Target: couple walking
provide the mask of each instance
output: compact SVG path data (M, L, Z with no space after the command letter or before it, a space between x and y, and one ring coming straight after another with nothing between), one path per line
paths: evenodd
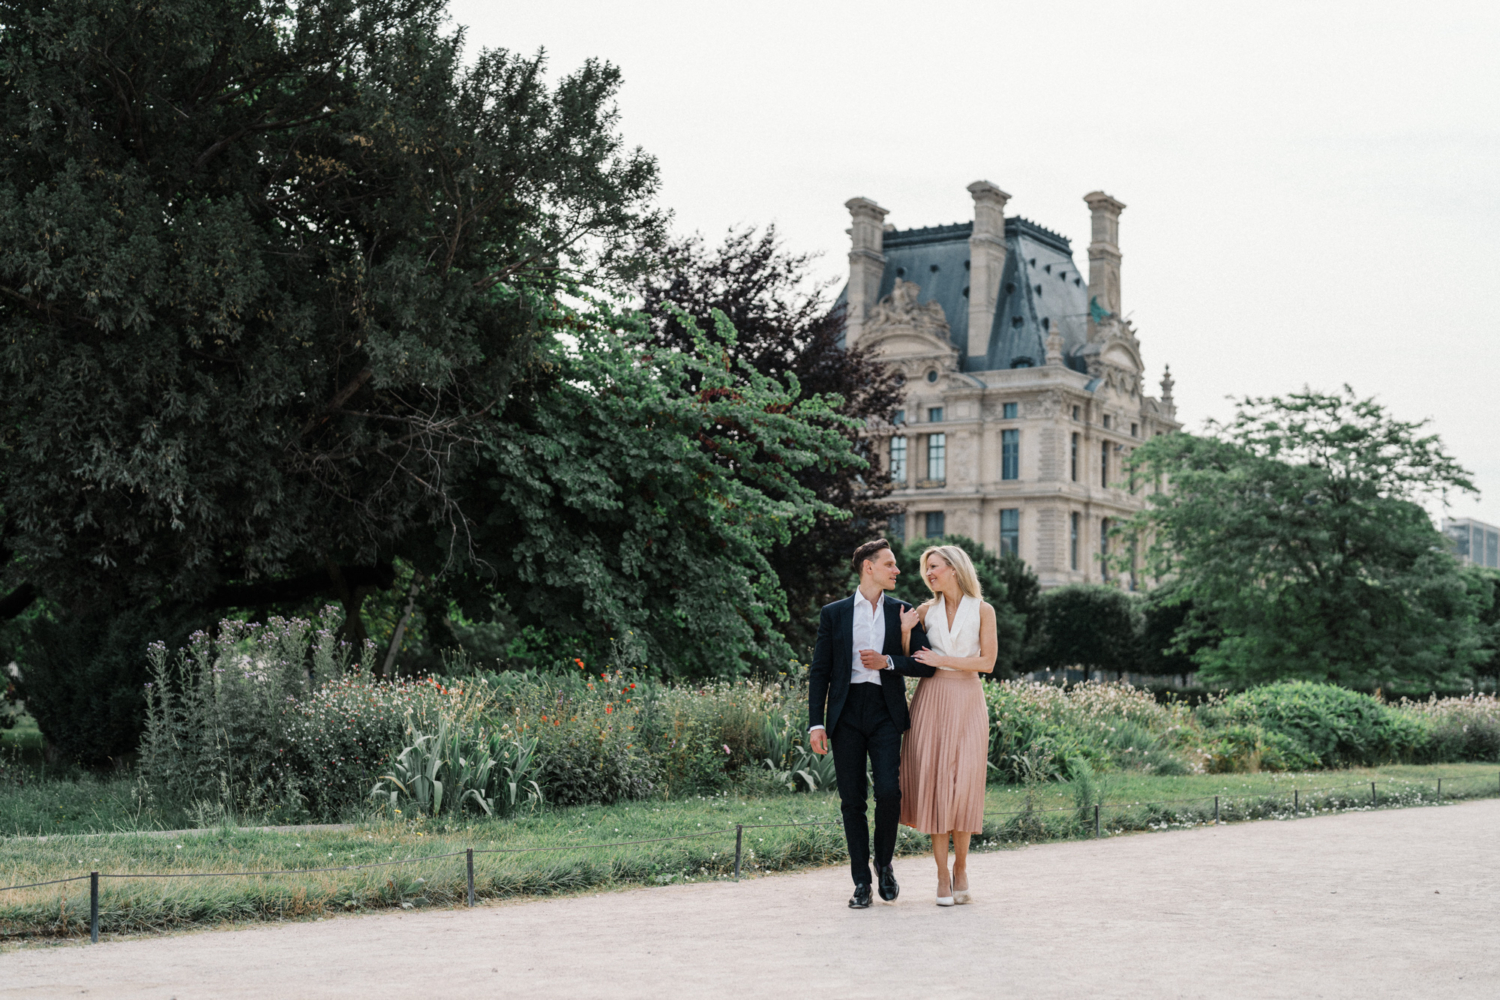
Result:
M852 559L860 583L854 595L823 607L810 675L810 743L815 753L832 752L855 890L848 906L866 909L871 903L870 833L866 816L867 772L873 781L875 802L874 860L880 898L894 902L899 892L892 865L898 822L930 836L937 869L937 905L969 902L966 862L970 835L982 831L988 743L988 719L979 674L992 671L997 651L995 610L984 601L968 554L956 546L933 546L922 553L919 572L934 598L917 608L887 596L900 572L888 541L880 539L860 545ZM908 711L904 677L920 678ZM954 852L953 869L948 868L949 840Z

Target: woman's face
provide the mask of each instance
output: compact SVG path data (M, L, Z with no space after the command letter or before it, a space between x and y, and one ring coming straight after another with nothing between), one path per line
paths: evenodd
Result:
M941 555L934 553L928 557L925 569L925 578L932 590L939 593L946 592L954 582L954 574L952 568Z

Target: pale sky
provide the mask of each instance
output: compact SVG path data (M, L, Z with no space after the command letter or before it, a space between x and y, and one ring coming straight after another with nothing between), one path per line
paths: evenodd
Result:
M861 195L878 201L898 228L965 221L973 214L966 184L989 179L1013 196L1007 209L1072 238L1077 265L1087 267L1088 213L1081 196L1098 188L1127 203L1121 222L1123 306L1140 337L1153 395L1164 363L1172 367L1179 418L1191 429L1231 411L1225 397L1352 385L1406 419L1425 419L1475 477L1482 499L1458 498L1450 513L1500 523L1500 404L1490 383L1500 370L1500 4L1471 2L1045 3L651 2L560 0L525 5L459 0L450 6L455 23L469 25L469 48L547 49L553 79L595 56L622 67L622 132L658 158L677 230L717 239L731 225L776 223L791 250L821 252L821 274L842 279L847 270L846 199Z

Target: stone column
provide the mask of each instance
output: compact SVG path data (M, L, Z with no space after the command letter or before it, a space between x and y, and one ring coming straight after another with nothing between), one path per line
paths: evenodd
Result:
M1088 253L1090 265L1089 280L1089 309L1088 334L1090 341L1094 340L1099 321L1109 316L1118 316L1121 311L1120 270L1121 255L1118 243L1118 226L1119 214L1126 206L1103 192L1095 191L1083 197L1092 212L1092 233Z
M846 347L853 348L860 338L868 311L875 304L885 264L883 253L883 221L887 212L872 200L858 197L845 202L853 220L849 232L852 243L849 256L850 272L847 293L846 320Z
M970 242L970 281L968 324L968 357L983 358L988 354L990 337L1006 255L1004 210L1010 196L989 181L977 181L967 187L974 201L974 221Z

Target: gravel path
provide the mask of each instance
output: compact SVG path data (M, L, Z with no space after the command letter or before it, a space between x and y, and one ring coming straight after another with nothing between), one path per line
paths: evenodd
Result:
M653 998L842 996L1056 998L1494 998L1500 989L1500 800L1435 808L1414 808L1046 845L976 856L970 864L975 903L942 911L932 905L930 860L897 861L904 892L898 903L856 913L845 908L848 879L842 868L726 883L677 886L459 910L367 916L88 945L35 948L0 955L0 998L107 997L116 1000L226 1000L242 998Z

